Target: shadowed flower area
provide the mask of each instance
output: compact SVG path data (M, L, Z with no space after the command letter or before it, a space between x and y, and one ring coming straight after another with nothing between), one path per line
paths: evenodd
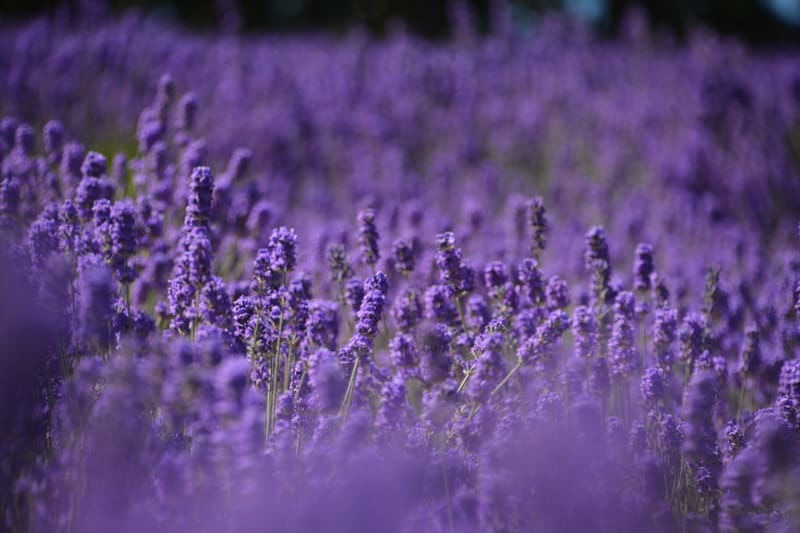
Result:
M800 68L793 50L757 51L698 29L681 45L648 33L634 16L618 40L602 40L578 23L547 18L534 33L517 33L498 7L492 33L477 35L459 10L453 39L432 44L398 30L379 40L356 31L346 35L216 36L191 33L130 14L98 23L45 18L0 30L0 490L2 529L15 532L239 532L800 531Z

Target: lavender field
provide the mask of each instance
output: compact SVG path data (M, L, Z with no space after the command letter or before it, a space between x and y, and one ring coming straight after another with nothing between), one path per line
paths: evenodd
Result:
M698 28L683 43L651 32L633 15L619 38L607 41L576 22L550 18L534 32L518 32L499 11L488 35L472 32L467 11L454 11L456 30L447 41L425 41L397 28L381 39L363 32L272 35L204 34L155 23L136 14L75 24L52 16L0 29L0 530L40 533L247 532L798 532L800 524L800 54L790 49L757 50Z

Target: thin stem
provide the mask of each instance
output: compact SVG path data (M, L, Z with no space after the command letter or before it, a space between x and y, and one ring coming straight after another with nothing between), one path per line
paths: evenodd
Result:
M472 334L472 331L468 328L464 312L463 311L461 303L461 295L455 297L455 301L460 320L463 328L464 332L470 335Z
M490 397L496 394L513 376L521 367L524 362L520 359L515 365L494 389L490 392ZM474 406L467 419L467 421L471 421L473 417L477 414L481 407L481 403Z
M461 392L465 387L468 381L472 374L472 370L467 370L467 371L464 376L457 389L457 392Z
M349 412L352 395L357 377L359 367L360 357L357 356L354 362L350 377L348 383L341 411L342 411L342 420L345 421Z
M295 403L299 397L300 392L304 383L307 374L307 370L304 366L295 391L294 399Z
M264 429L265 435L265 448L267 445L270 431L271 421L272 406L271 395L271 389L267 391L265 406L265 425Z
M522 360L520 359L515 365L501 381L492 391L489 396L492 396L498 392L513 376L522 366Z
M289 385L289 378L292 366L293 366L293 361L291 345L290 344L289 352L287 356L287 362L284 368L283 385L283 391L287 390Z
M199 303L200 295L198 290L194 296L193 305L193 314L191 326L191 340L195 342L197 329L199 325L199 321L196 314L196 311L199 307Z

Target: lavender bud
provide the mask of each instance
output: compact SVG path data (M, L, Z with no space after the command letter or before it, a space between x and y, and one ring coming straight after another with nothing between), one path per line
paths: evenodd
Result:
M752 327L747 330L744 345L741 356L740 372L746 376L755 376L762 364L762 360L758 330Z
M90 177L99 178L105 176L107 171L107 161L105 156L97 152L91 151L87 153L81 167L81 172L84 177Z
M350 307L353 314L357 314L362 304L364 296L364 290L361 281L357 278L351 278L347 283L345 289L345 300Z
M585 238L586 248L584 256L586 268L592 274L593 292L596 301L606 303L612 298L612 292L609 286L611 275L611 264L607 241L604 229L599 226L595 226L587 233Z
M663 370L657 367L649 367L645 372L641 380L640 389L643 399L647 405L652 407L665 400L668 385L666 376Z
M49 157L51 155L51 161L56 163L60 159L64 141L64 131L63 126L58 120L51 120L44 125L43 133L44 148Z
M678 321L678 316L676 310L662 307L657 309L655 313L655 320L653 328L653 343L656 356L659 365L665 368L670 368L673 361L673 351L672 347L674 342L677 337Z
M85 155L85 150L83 146L77 143L68 143L64 145L60 169L62 180L66 183L77 183L81 178L81 168Z
M796 402L800 402L800 359L796 358L784 362L780 372L779 381L779 394L784 395L792 399Z
M589 358L593 356L596 345L596 333L597 329L594 317L588 307L584 306L578 306L575 310L573 316L573 335L575 339L575 353L580 358Z
M416 290L408 289L396 300L393 308L392 313L398 326L401 330L408 330L413 329L422 317L423 307L418 294Z
M729 421L724 430L725 438L725 453L726 457L730 462L745 446L745 437L744 433L738 424L734 421Z
M469 297L466 307L466 314L467 326L474 331L481 331L487 324L491 317L491 311L486 301L481 295L474 294Z
M190 195L186 212L186 216L184 224L187 227L207 227L210 219L214 185L214 180L210 167L198 166L193 169L191 173L190 184Z
M457 310L455 304L453 291L451 287L446 285L433 285L426 290L424 298L425 302L425 315L429 318L446 323L451 323L455 321L457 317Z
M504 286L508 280L508 275L506 265L499 261L493 261L486 266L484 270L484 282L486 286L490 291L494 291Z
M547 318L538 328L535 336L527 340L520 348L518 352L518 357L524 361L531 364L538 364L543 363L546 367L551 360L551 348L571 326L571 321L568 315L563 311L557 310L550 313Z
M201 299L200 304L200 311L207 323L225 328L229 326L230 322L231 306L230 298L227 292L224 281L220 278L216 276L212 276L202 288L200 295Z
M117 153L112 160L112 169L111 176L115 183L121 184L125 182L128 172L128 161L127 156L123 153Z
M441 278L443 282L453 288L457 296L471 291L474 286L474 273L471 268L463 261L462 254L460 249L455 248L455 235L451 232L447 232L436 235L437 244L438 250L435 257L435 261L440 273Z
M680 356L681 360L691 365L704 350L706 346L706 322L702 315L695 313L690 313L685 319L678 332L680 343Z
M339 243L335 243L328 246L327 253L327 258L331 273L331 277L334 282L341 285L354 274L348 260L344 245Z
M500 333L490 333L479 336L475 344L478 355L474 374L469 382L468 389L469 395L472 401L478 403L486 401L493 390L503 378L506 372L505 363L502 355L503 337Z
M181 97L177 105L176 127L189 133L193 128L195 123L196 113L198 105L194 94L190 92Z
M32 127L27 124L20 124L15 131L15 146L27 156L32 155L35 143L35 133Z
M247 171L252 157L252 151L246 148L236 148L232 154L225 172L225 182L234 183L241 180Z
M355 327L357 332L369 338L374 337L377 333L378 329L378 325L381 319L386 298L386 281L385 274L378 272L364 283L364 287L365 295L357 314L358 320Z
M517 270L517 279L522 290L533 304L537 305L545 301L545 285L542 274L538 268L537 263L534 259L528 258L522 261Z
M548 280L546 290L546 296L547 306L549 310L564 309L569 306L570 301L568 284L564 280L557 276L551 276Z
M380 257L378 245L379 235L375 223L375 211L369 208L359 212L358 217L359 242L361 249L361 256L362 262L368 265L375 265Z
M289 229L285 227L274 229L270 237L268 245L271 267L278 272L288 272L293 270L296 264L296 253L297 237L293 229Z
M414 256L411 244L407 239L398 239L393 242L392 248L395 268L397 272L403 275L409 275L414 269Z
M639 362L637 352L635 346L635 333L631 319L625 312L619 312L615 315L609 342L609 360L612 372L615 376L622 377L628 377L637 369ZM622 297L625 293L620 294Z
M649 244L642 243L637 246L635 254L635 259L633 271L634 275L634 286L637 291L648 291L651 287L651 277L655 271L653 252L653 247Z
M537 257L544 251L546 244L546 235L548 227L546 212L542 197L535 197L527 201L526 205L528 216L528 223L531 229L531 234L532 238L531 247L532 254Z
M404 378L413 377L417 374L417 366L419 362L419 355L414 340L412 336L404 333L397 333L389 343L391 361Z
M313 301L309 304L309 314L307 324L307 332L308 338L314 345L324 347L330 350L335 349L339 331L339 326L338 305L334 302L319 300Z

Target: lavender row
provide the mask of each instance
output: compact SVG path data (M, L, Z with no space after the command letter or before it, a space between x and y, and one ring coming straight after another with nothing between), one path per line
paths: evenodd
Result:
M674 531L791 531L800 527L798 451L800 395L800 263L797 252L797 78L787 57L761 55L701 34L686 48L650 38L632 27L627 42L602 44L553 24L534 37L500 31L484 39L463 31L454 43L433 46L400 33L378 43L361 36L253 39L197 37L130 17L68 32L58 21L43 21L1 36L3 107L19 117L0 120L0 226L7 300L1 306L10 369L27 369L28 382L8 372L19 409L6 423L3 504L8 528L21 531L375 531ZM775 83L749 84L745 72L760 72ZM173 71L153 83L148 72L155 65ZM113 150L88 148L118 138ZM182 80L193 80L194 92L181 92Z

